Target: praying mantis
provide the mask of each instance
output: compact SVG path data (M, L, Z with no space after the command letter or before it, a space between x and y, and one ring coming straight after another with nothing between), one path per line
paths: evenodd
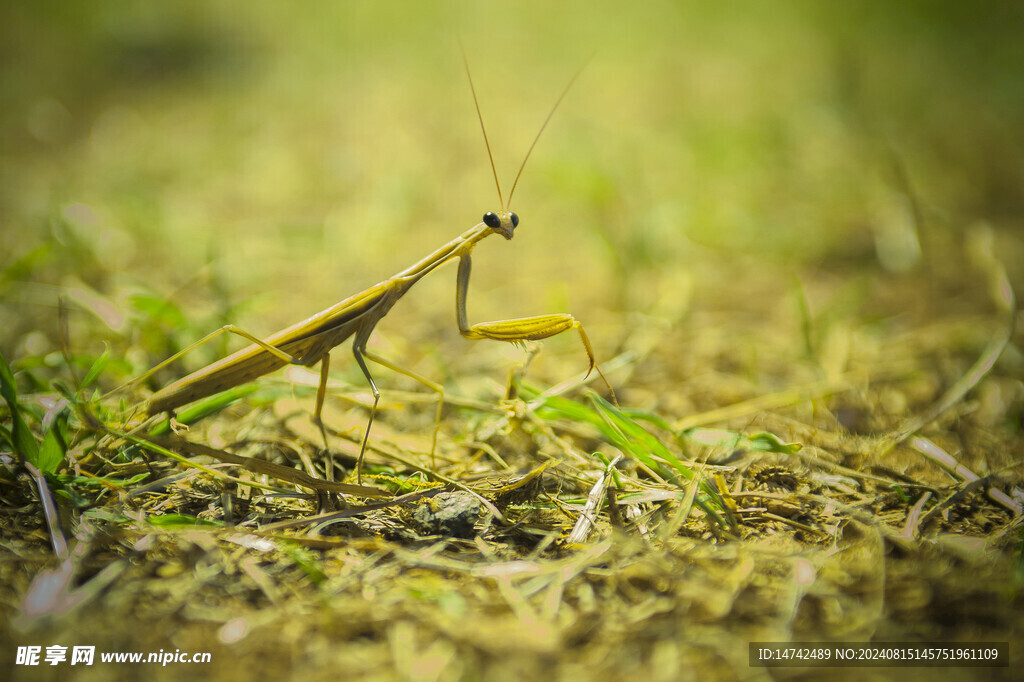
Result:
M327 445L327 435L321 416L326 393L331 350L351 338L353 355L371 390L373 402L360 447L356 470L360 484L364 455L381 394L367 365L368 360L414 379L437 393L439 397L432 452L435 446L443 401L443 389L440 385L390 362L367 348L369 337L378 323L414 284L439 267L453 260L458 260L456 287L456 316L460 334L469 339L487 339L517 343L544 339L571 330L577 330L589 360L588 376L595 368L614 398L614 392L597 364L591 343L581 324L571 314L559 313L471 324L467 320L466 302L471 271L471 252L480 241L495 233L511 241L520 219L510 208L513 194L531 153L554 113L582 70L575 74L552 107L523 159L506 201L503 195L467 59L462 57L498 193L500 212L485 212L482 221L403 271L312 316L262 340L234 325L226 325L197 341L115 391L145 379L196 347L224 333L235 333L252 344L156 391L143 405L144 412L151 417L254 380L289 364L311 367L320 362L320 378L313 417ZM333 481L333 465L329 463L326 478Z

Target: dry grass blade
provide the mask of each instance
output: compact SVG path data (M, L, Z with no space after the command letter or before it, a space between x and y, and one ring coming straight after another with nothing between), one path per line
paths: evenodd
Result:
M394 506L404 505L427 498L445 491L444 487L435 489L398 496L383 502L378 502L333 512L269 524L261 528L261 532L273 532L315 525L320 525L340 520L352 518L370 512Z
M924 520L922 517L924 507L932 497L931 491L926 491L921 495L908 514L904 527L901 534L904 539L909 541L915 538L919 530L919 526Z
M290 482L315 491L339 493L373 498L390 497L389 493L374 487L330 481L316 478L298 469L248 457L232 454L203 444L190 442L180 438L154 437L146 440L171 450L177 450L193 455L204 455L229 464L239 465L253 472L267 475L279 480Z
M958 477L968 486L976 487L986 482L979 475L960 463L948 453L926 438L920 437L913 437L910 444L913 449L937 464L951 474ZM1012 512L1016 516L1020 516L1024 511L1021 503L995 487L988 487L987 493L989 497ZM948 503L944 502L929 513L933 514Z
M63 561L69 556L68 544L61 529L60 517L45 476L31 463L26 461L22 463L31 476L35 484L46 522L51 544L55 555Z
M941 417L964 399L965 395L979 383L993 367L1013 337L1017 317L1016 297L1004 266L994 255L991 230L978 227L971 236L970 249L982 270L988 276L990 292L998 311L1005 316L1005 324L998 335L994 337L975 362L942 396L933 406L922 414L909 420L883 438L881 449L883 455L930 423Z
M612 471L621 458L621 454L607 464L603 472L588 493L586 504L581 512L577 521L566 541L570 545L578 545L586 541L595 523L599 507L605 499L605 492L612 475Z

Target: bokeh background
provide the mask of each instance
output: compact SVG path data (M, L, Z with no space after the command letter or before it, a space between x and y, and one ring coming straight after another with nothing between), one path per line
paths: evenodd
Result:
M995 228L997 250L1019 286L1024 215L1024 49L1020 11L1010 3L979 8L959 3L511 3L251 3L221 2L8 4L2 11L0 146L0 349L13 360L50 354L60 347L59 295L70 305L68 342L74 355L97 356L106 341L129 356L128 375L229 320L261 336L296 321L400 270L499 208L460 56L460 41L470 62L505 193L534 134L573 72L588 64L537 146L513 201L523 221L514 241L488 240L476 251L470 302L471 321L568 310L584 322L602 359L624 349L636 329L719 315L752 329L782 320L857 314L873 298L868 315L927 319L956 310L981 311L988 300L961 257L964 229L982 222ZM505 367L521 353L502 344L463 345L453 322L454 267L422 282L377 330L376 348L424 374L456 382L473 367ZM550 340L534 371L547 380L560 380L582 363L576 339ZM196 367L223 351L223 345L196 352L185 364Z

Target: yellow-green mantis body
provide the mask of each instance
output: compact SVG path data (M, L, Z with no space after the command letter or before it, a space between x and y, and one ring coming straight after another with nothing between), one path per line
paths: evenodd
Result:
M262 340L232 325L221 328L170 358L132 382L145 378L195 347L224 332L232 332L247 338L252 344L155 392L143 406L148 415L171 411L186 404L254 380L287 364L310 366L320 363L320 376L314 418L326 438L321 416L326 390L331 350L351 337L353 354L370 387L374 400L362 441L356 474L361 479L361 467L380 394L366 363L367 359L413 378L439 393L438 422L443 399L442 386L396 366L368 350L367 342L376 325L417 281L451 260L459 260L456 293L456 314L460 333L468 339L489 339L517 343L543 339L574 329L579 333L589 360L588 374L597 367L592 346L581 324L570 314L562 313L488 322L471 325L467 322L466 302L471 269L471 252L478 242L494 233L511 240L520 220L503 199L471 76L470 85L502 207L501 211L486 213L481 222L403 271L312 316ZM575 78L575 75L548 115L523 161L509 196L509 201L528 158L545 127ZM328 467L328 478L333 479L332 467Z

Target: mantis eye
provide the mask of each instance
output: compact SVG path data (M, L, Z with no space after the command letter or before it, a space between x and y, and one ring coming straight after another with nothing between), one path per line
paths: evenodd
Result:
M519 222L519 218L517 214L513 212L511 213L510 214L510 219L512 224L514 228L518 226Z
M489 227L495 229L499 228L501 224L500 218L496 214L492 212L488 212L484 214L483 219L484 224Z

